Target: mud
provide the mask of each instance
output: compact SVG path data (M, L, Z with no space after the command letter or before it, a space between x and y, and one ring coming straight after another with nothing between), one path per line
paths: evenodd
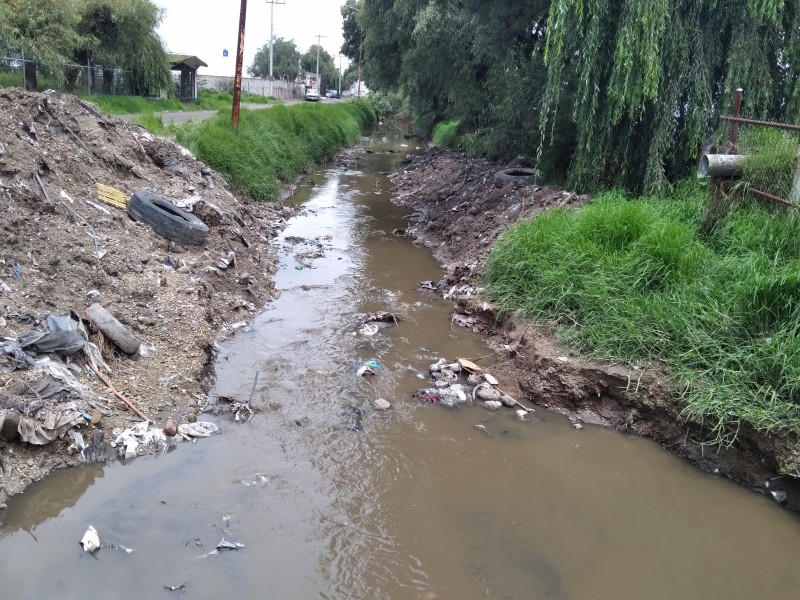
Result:
M781 432L765 435L742 423L730 446L720 447L708 443L715 436L704 423L687 419L673 390L666 369L657 366L644 370L592 360L562 346L550 329L499 317L496 306L479 295L482 269L492 243L511 225L553 207L573 208L589 202L591 198L556 187L516 183L498 184L493 175L502 168L526 164L497 164L484 159L474 159L452 149L434 148L398 164L398 171L392 175L394 201L410 208L408 234L431 249L448 274L441 282L427 282L426 287L437 289L457 304L453 322L494 335L492 342L499 361L493 368L500 378L510 383L508 391L538 404L564 413L578 429L585 423L607 426L632 435L648 437L707 472L732 479L792 509L800 511L800 480L788 474L800 473L800 444L795 433Z
M99 113L95 108L69 95L0 88L0 337L13 339L32 330L42 330L45 316L73 311L79 315L94 302L101 303L142 341L142 351L133 357L123 354L88 325L91 340L98 344L111 370L109 380L150 418L162 423L171 415L184 422L188 413L205 404L208 380L205 372L217 340L240 326L275 295L270 242L295 210L286 206L250 203L231 194L223 178L176 144L153 136L142 128ZM211 230L203 246L182 248L130 219L124 211L98 201L96 183L114 187L128 196L136 190L147 190L174 201L192 199L195 213ZM44 447L0 440L0 503L53 470L77 463L77 458L67 452L68 439L59 439ZM73 358L82 372L74 376L112 411L97 426L110 441L112 428L126 426L133 417L97 378L88 376L81 353ZM0 395L14 382L42 379L42 370L9 370L9 362L0 356ZM95 426L81 427L87 442ZM80 410L90 410L82 398L78 400ZM92 229L98 246L87 232ZM40 177L44 192L33 176Z

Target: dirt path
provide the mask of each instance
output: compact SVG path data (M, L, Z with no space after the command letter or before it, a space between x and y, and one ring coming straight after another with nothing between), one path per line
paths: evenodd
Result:
M277 204L247 204L230 194L223 179L176 144L151 135L141 127L100 114L75 96L0 90L0 279L0 502L56 469L85 461L104 460L121 450L110 446L117 432L138 420L89 369L83 351L68 357L51 356L43 364L32 350L20 356L18 340L27 334L45 331L47 316L72 313L79 320L91 304L100 303L142 342L138 354L125 354L84 319L90 341L96 343L109 367L105 376L161 428L170 416L182 423L194 420L206 403L206 369L217 339L244 325L248 318L278 294L272 283L271 241L294 210ZM210 229L203 245L183 247L159 235L121 210L99 200L97 183L117 188L125 198L141 189L188 206ZM86 424L75 429L84 444L100 443L91 454L78 451L78 441L58 426L79 414L85 415ZM20 442L19 419L29 428L57 434L46 446Z
M657 368L644 370L593 361L561 346L547 329L507 320L497 321L497 308L479 296L482 268L492 244L510 225L551 207L571 208L588 202L590 198L549 186L533 187L520 183L496 184L494 173L506 167L481 159L470 159L462 153L436 147L401 166L392 177L396 201L414 210L409 233L430 247L449 273L445 280L431 283L458 305L462 314L454 316L454 321L474 329L496 333L494 344L503 360L502 367L495 367L505 379L517 381L512 393L522 393L533 402L564 412L578 428L583 423L599 424L653 439L706 471L727 476L796 510L800 509L800 481L781 474L798 471L800 464L800 445L794 435L780 433L764 436L743 423L731 448L708 447L705 442L713 437L701 423L685 420L664 371Z

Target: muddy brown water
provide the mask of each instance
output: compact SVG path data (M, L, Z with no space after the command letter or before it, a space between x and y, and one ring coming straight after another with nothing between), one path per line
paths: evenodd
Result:
M477 406L455 410L416 402L409 394L426 383L416 376L438 357L479 356L487 353L482 338L449 325L450 304L414 289L417 281L441 276L429 252L391 234L406 212L389 204L389 181L379 172L391 169L398 155L380 154L389 147L405 152L398 141L374 139L358 170L325 169L313 175L317 187L302 190L305 208L278 240L282 265L275 279L283 294L247 327L223 344L215 367L218 381L213 394L246 399L258 372L255 400L264 410L244 426L219 419L223 434L161 455L58 473L14 499L0 516L0 598L188 598L363 599L708 599L797 598L800 594L800 524L796 515L725 480L699 472L649 442L596 427L575 431L565 418L538 408L531 423L515 421L512 412L490 413ZM404 320L372 337L357 335L357 313L390 309ZM77 542L92 523L107 543L131 547L134 553L105 547L94 555L84 554ZM372 358L383 366L375 378L357 378L356 368ZM208 555L222 538L246 544L243 549ZM391 401L394 409L383 415L370 409L377 396ZM325 257L297 258L320 248L296 239L321 241ZM362 408L361 430L353 430L357 420L350 407ZM491 438L472 427L484 423Z

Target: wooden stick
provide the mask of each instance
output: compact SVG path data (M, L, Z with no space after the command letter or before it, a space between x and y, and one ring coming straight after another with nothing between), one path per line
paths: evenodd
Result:
M139 408L118 391L114 387L110 381L102 374L92 361L87 362L93 371L102 382L120 399L134 412L141 418L144 420L149 420Z

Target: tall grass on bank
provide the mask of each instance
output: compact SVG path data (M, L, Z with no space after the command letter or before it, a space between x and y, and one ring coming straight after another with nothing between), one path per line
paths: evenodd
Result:
M82 98L95 104L104 113L113 115L130 114L148 114L156 112L181 112L207 110L231 110L233 99L231 92L216 92L208 90L200 90L197 101L191 102L182 102L177 98L154 99L137 96L86 94L77 94ZM278 99L242 92L241 102L252 104L271 104L280 103Z
M447 146L457 146L460 141L460 137L458 133L458 129L461 123L460 119L450 119L436 124L432 133L432 141L438 145Z
M711 423L717 442L731 443L742 419L767 432L783 428L800 432L800 218L795 210L771 209L747 201L739 205L706 237L698 233L706 197L704 189L686 184L670 198L644 198L632 202L617 191L601 195L590 205L573 211L551 210L510 230L499 240L488 259L486 274L489 293L505 311L555 325L568 343L599 357L635 364L662 361L669 369L685 407L685 415Z
M291 106L278 106L265 110L242 110L239 131L232 127L230 113L222 113L202 123L191 123L176 129L177 141L191 150L211 167L223 173L234 187L258 200L275 200L281 195L280 181L289 179L318 163L330 158L340 149L354 142L368 126L374 122L375 114L365 100L332 104L302 104Z

